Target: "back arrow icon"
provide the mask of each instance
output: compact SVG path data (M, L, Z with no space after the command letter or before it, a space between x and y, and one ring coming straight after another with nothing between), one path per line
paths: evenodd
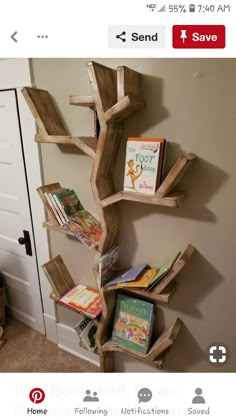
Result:
M15 37L17 35L17 31L16 31L11 35L11 39L15 42L19 42L18 41Z

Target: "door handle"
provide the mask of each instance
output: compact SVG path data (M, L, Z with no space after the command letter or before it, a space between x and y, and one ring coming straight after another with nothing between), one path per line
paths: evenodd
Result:
M25 245L26 254L32 256L32 250L30 236L28 231L24 230L23 229L23 233L24 237L22 237L18 238L18 243L21 245Z

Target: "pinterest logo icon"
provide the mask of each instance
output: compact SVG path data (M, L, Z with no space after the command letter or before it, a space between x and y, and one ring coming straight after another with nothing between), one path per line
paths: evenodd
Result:
M45 392L40 388L35 388L31 390L29 394L29 397L32 403L37 404L42 403L44 401L45 397Z

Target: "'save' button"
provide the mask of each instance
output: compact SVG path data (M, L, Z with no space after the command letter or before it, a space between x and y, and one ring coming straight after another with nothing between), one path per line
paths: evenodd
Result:
M182 49L192 49L196 48L205 49L207 48L212 49L221 49L225 48L225 25L174 25L172 34L173 38L173 48Z

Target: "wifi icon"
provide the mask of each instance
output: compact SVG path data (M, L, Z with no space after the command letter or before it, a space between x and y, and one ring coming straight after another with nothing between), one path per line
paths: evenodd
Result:
M158 13L162 12L166 12L166 5L165 5L159 9L158 12Z

